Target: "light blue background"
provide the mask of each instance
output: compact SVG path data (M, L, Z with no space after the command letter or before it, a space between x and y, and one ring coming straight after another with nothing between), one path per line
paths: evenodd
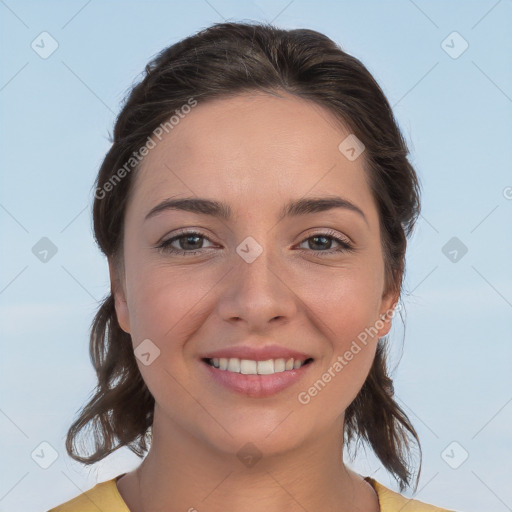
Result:
M424 464L416 498L461 511L474 512L511 510L512 330L512 199L512 172L512 5L511 1L270 1L195 0L190 2L12 1L0 1L1 47L0 101L2 120L0 142L1 173L0 216L2 235L0 287L2 344L0 421L1 455L0 511L43 511L136 466L140 460L125 448L90 469L72 461L64 450L64 436L78 409L86 402L96 382L88 353L89 327L99 301L109 290L107 263L93 242L90 210L94 177L109 146L108 138L123 97L154 54L182 38L223 19L272 21L282 28L306 27L325 33L369 67L393 106L423 185L423 214L409 246L404 300L407 310L404 351L395 374L396 394L419 432L424 452ZM394 482L373 458L362 453L353 467L395 489ZM30 44L42 31L48 31L60 46L48 59L39 58ZM442 41L455 30L469 43L469 48L455 60L441 48ZM58 459L47 469L40 468L30 455L45 440L58 451ZM58 247L58 253L45 264L35 257L30 249L45 235ZM455 235L468 247L468 253L454 264L440 250ZM466 450L470 457L457 469L452 469L440 455L453 440L461 446L449 453L455 460ZM392 331L394 363L400 359L403 331L398 321Z

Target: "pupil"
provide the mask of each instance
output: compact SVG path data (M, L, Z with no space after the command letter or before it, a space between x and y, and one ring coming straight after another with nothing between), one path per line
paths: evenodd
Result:
M196 239L199 240L200 238L199 236L195 235L185 236L186 244L188 244L190 240ZM200 248L198 247L191 247L194 248ZM196 242L197 245L200 242ZM193 241L192 244L193 245L194 245ZM189 246L188 248L190 248Z
M327 237L323 236L317 236L313 237L314 242L315 241L320 239L324 241L325 243L329 243L329 239L328 241ZM316 245L316 242L315 243Z

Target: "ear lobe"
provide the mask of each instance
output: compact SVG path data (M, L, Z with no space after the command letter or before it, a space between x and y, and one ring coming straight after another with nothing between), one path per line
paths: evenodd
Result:
M111 288L111 293L114 298L116 314L118 322L122 330L129 334L130 333L129 312L124 290L116 270L112 261L108 259Z
M392 324L392 320L396 312L399 298L399 291L397 292L390 291L383 296L383 297L380 315L376 323L376 327L378 328L378 339L388 334L391 328Z

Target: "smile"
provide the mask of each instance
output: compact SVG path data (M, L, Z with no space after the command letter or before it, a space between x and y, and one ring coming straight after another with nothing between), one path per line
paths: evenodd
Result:
M310 370L313 366L313 358L301 360L290 358L272 359L261 361L233 358L203 358L201 366L206 370L207 378L231 392L253 398L260 398L269 397L297 384Z
M240 373L246 375L269 375L301 368L302 366L311 362L312 358L304 360L297 360L292 358L286 359L282 358L259 361L247 359L231 358L207 358L205 360L209 365L221 370L236 373Z

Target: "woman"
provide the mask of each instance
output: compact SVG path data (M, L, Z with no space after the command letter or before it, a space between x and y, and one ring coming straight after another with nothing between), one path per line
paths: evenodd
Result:
M116 122L113 143L98 174L93 214L96 239L110 266L111 292L97 313L91 335L91 353L98 376L97 392L68 431L66 447L71 457L86 464L95 463L123 445L145 459L136 470L124 473L55 508L53 512L97 510L140 512L198 510L305 511L322 510L379 512L444 510L397 494L370 477L364 477L345 467L342 448L358 441L367 442L403 490L413 483L412 443L420 444L414 428L394 399L392 382L386 372L385 343L401 292L406 242L419 212L418 178L407 159L408 151L385 96L366 68L325 36L310 30L280 30L268 24L219 23L162 51L147 67L144 80L134 87ZM81 455L75 447L79 432L93 423L95 444L93 454Z

